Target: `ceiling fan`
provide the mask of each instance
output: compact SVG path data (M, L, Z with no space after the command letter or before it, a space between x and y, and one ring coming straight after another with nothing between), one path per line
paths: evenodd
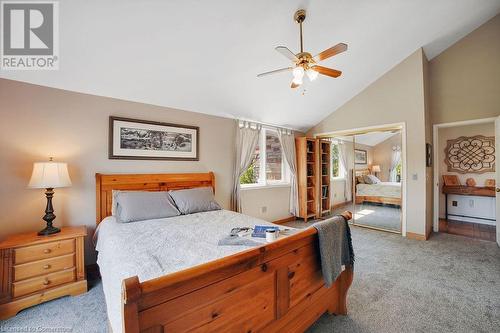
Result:
M293 75L293 79L291 84L291 88L298 88L303 82L304 73L306 74L311 81L315 80L319 74L337 78L343 73L337 70L317 65L317 63L347 50L347 44L341 43L325 50L313 57L310 53L303 51L303 43L302 24L306 17L306 11L302 9L295 12L294 19L300 26L300 53L295 54L286 47L284 46L279 46L274 49L280 53L292 61L293 61L293 66L258 74L257 77L261 77L281 72L292 71Z

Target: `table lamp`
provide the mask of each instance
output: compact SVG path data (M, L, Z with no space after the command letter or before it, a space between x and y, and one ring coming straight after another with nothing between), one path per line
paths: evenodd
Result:
M376 177L378 172L379 173L381 170L380 165L373 165L372 167L372 171L375 175Z
M45 194L47 199L47 203L45 211L45 215L42 219L46 221L46 228L38 232L38 235L51 235L60 232L59 228L53 226L53 221L56 217L52 204L52 198L54 194L54 188L67 187L71 186L71 181L68 172L66 163L53 162L51 157L49 162L35 162L33 166L33 172L28 186L31 188L46 188Z

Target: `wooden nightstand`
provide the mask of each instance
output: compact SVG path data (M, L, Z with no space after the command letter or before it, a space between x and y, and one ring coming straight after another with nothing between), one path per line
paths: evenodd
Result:
M7 238L0 243L0 319L5 319L14 316L22 309L66 295L77 295L87 291L87 283L84 268L84 238L86 234L86 227L64 227L59 233L48 236L38 236L36 232L14 235Z

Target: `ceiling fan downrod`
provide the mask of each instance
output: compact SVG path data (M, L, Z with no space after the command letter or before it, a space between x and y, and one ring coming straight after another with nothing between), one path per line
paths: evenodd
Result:
M294 20L299 24L300 34L300 53L303 53L303 29L302 24L304 21L306 17L306 11L303 9L299 9L301 10L296 11L294 15Z

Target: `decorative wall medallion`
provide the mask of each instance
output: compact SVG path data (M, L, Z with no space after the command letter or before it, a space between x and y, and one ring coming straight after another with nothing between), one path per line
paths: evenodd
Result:
M447 146L445 149L445 162L448 167L448 172L469 173L476 173L495 172L495 141L494 137L487 137L480 135L476 136L470 137L461 137L451 140L447 140Z

